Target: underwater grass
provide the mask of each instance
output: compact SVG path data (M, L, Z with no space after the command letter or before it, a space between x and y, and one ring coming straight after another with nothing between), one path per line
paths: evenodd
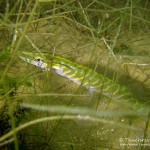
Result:
M1 1L0 23L0 28L2 34L9 38L5 39L2 35L0 46L1 51L0 55L1 79L0 85L1 91L1 100L5 102L6 108L5 110L8 116L11 127L10 131L0 138L4 142L0 144L6 145L14 141L16 150L20 148L21 141L19 135L24 136L26 143L25 147L31 146L28 144L33 137L28 134L24 134L31 132L27 129L23 129L31 124L35 126L31 131L36 137L35 127L39 132L44 128L47 132L41 132L37 141L35 139L32 144L34 145L40 141L40 135L46 136L45 142L50 143L53 149L59 149L63 147L58 144L62 141L68 146L63 149L74 149L93 148L98 149L103 148L127 148L127 146L120 147L118 141L112 142L113 136L110 131L105 135L106 140L101 140L103 130L99 130L100 126L110 130L112 125L116 129L115 140L120 136L119 127L121 118L125 118L121 128L123 133L124 137L133 137L137 136L145 138L149 137L149 118L141 116L131 117L125 117L126 112L122 112L121 106L116 106L112 101L108 102L106 98L100 95L89 95L88 91L69 82L68 80L58 76L52 72L43 72L30 65L26 66L25 62L22 62L18 57L18 51L24 50L41 52L46 51L50 52L54 55L57 54L90 67L97 71L102 72L105 76L109 76L115 82L123 82L125 86L127 79L119 77L127 73L129 77L134 80L135 85L143 84L145 91L149 91L149 57L146 63L144 59L149 53L149 45L144 44L144 53L142 48L136 51L137 47L135 43L140 39L144 40L149 39L149 1L134 1L134 0L123 2L90 0L84 1L48 1L18 1L15 2L7 1ZM145 92L138 94L131 84L127 87L133 91L133 95L140 95L143 97L145 103L150 103ZM65 123L69 125L69 130L66 134L72 133L70 142L66 137L62 140L63 134L61 127L67 128L68 127ZM23 100L31 110L27 110L19 117L15 114L19 114L18 107L24 105ZM78 145L73 137L81 137L83 141ZM88 127L81 124L87 119L92 122ZM134 127L140 130L141 128L145 131L139 133L132 131ZM82 129L81 135L73 132L73 128L77 128L76 133ZM104 117L110 109L112 117ZM86 116L70 115L70 112L84 115ZM45 123L49 120L60 120L59 122L51 121L51 124ZM93 46L85 47L86 43L92 43ZM116 109L119 116L112 116ZM138 62L148 65L144 67L140 66ZM64 119L71 119L72 123L67 121L63 122ZM49 113L45 111L52 109L57 109ZM95 118L101 109L101 112L99 118ZM49 143L48 146L42 146L39 148L50 148ZM78 125L72 121L78 119ZM90 134L94 136L92 144ZM101 122L99 125L95 126L95 122ZM17 105L12 105L14 101L17 101ZM88 117L93 111L93 116L88 118ZM101 123L106 121L108 126ZM83 105L86 110L83 114ZM7 44L10 48L6 51ZM133 69L131 64L136 64ZM3 112L0 114L3 119ZM143 56L142 60L138 58ZM9 137L12 139L5 140ZM84 142L89 143L87 146ZM147 37L143 37L146 33ZM145 97L141 95L145 93ZM38 127L35 123L39 123ZM60 131L60 135L56 133ZM143 149L142 145L139 149ZM104 44L99 44L103 41ZM66 105L63 107L60 105Z

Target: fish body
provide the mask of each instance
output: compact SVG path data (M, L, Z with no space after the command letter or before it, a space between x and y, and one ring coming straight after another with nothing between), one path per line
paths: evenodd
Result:
M115 82L107 77L87 67L62 57L58 56L54 56L54 57L50 54L45 53L40 56L40 55L36 53L22 52L22 53L19 57L25 61L29 63L39 67L45 69L49 71L52 69L58 74L65 77L79 85L81 85L85 87L90 90L91 93L95 92L99 93L97 92L101 93L111 99L121 102L130 103L133 108L136 109L141 109L143 105L136 100L133 96L130 91L129 91L124 87Z

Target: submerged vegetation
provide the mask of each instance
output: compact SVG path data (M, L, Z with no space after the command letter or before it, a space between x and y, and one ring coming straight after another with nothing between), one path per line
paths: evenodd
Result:
M5 149L48 149L55 150L59 149L66 150L74 150L91 149L95 150L108 149L137 149L141 150L150 148L149 113L141 113L136 106L140 106L144 110L149 110L150 104L150 47L149 43L150 37L150 1L146 0L109 1L101 0L75 0L68 1L46 0L19 0L15 1L11 0L4 0L0 2L0 108L0 148ZM48 70L36 67L20 59L20 55L23 51L28 52L33 56L36 53L44 59L38 59L39 62L46 62L50 69ZM53 69L60 70L62 66L66 72L71 72L69 79L57 74ZM96 92L89 92L85 85L96 87L96 80L101 85ZM79 81L79 77L83 79L79 85L70 81L74 81L76 76L76 81ZM51 58L45 59L45 54L51 54ZM136 99L136 103L131 104L132 99ZM103 88L111 91L104 93ZM91 77L94 72L97 72L95 76ZM118 95L122 100L118 101ZM69 70L65 70L69 65ZM113 97L113 93L118 94ZM127 99L127 103L122 102ZM136 110L132 109L135 105ZM71 70L75 67L75 71Z

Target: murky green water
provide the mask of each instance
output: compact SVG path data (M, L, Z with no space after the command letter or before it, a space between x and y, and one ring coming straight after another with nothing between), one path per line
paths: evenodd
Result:
M68 79L57 74L53 70L49 72L27 63L21 60L16 53L8 70L7 77L0 85L0 110L1 118L0 122L9 125L1 128L6 132L0 132L0 136L11 130L12 120L12 113L15 117L14 122L16 122L16 126L22 125L33 120L46 117L59 117L51 121L44 121L25 128L18 132L17 137L20 149L51 150L118 150L122 149L137 150L148 149L150 146L150 137L149 120L148 116L133 116L125 115L125 113L129 113L132 109L122 103L119 103L106 97L101 93L90 93L89 90L72 82ZM34 51L47 52L53 54L59 55L72 61L86 66L108 77L112 80L127 88L139 102L149 106L150 88L150 63L149 28L148 24L142 31L142 23L138 25L133 14L133 21L120 23L119 21L112 23L114 19L121 20L118 16L121 12L125 14L123 19L126 19L128 12L124 11L131 7L128 3L124 6L125 10L116 10L123 6L123 2L119 4L113 9L109 7L104 9L105 2L90 1L83 3L80 1L71 6L66 2L66 7L62 5L64 3L57 3L48 5L42 4L37 12L41 10L41 15L44 15L43 20L37 20L41 17L35 15L33 21L25 33L25 36L21 42L18 51ZM3 45L14 45L6 42L3 35L0 58L1 75L7 69L7 65L10 61L12 56L6 53L8 59L3 57L5 53ZM19 105L23 103L46 107L47 111L41 108L35 109L20 110ZM66 108L79 108L71 112L66 112L62 110L52 111L47 110L53 106L56 107L63 106ZM17 27L17 38L15 42L14 47L20 39L25 25L21 25ZM140 7L147 9L148 4L148 0L143 7L138 5L140 3L130 2L135 8ZM61 15L58 17L54 15L51 19L47 7L51 8L54 14ZM13 144L7 146L7 149L14 149ZM69 119L63 119L64 115L72 116ZM14 37L14 35L6 28L11 34L10 42ZM1 31L7 35L6 31L0 26ZM10 112L12 105L16 113ZM139 8L139 12L134 10L135 13L143 14ZM107 13L99 10L106 10L110 9ZM98 9L94 4L102 6ZM113 1L109 6L115 6ZM58 7L65 8L70 10L63 10ZM63 16L64 11L69 15ZM95 18L100 17L99 23ZM83 113L84 108L89 111ZM56 8L56 12L54 11L53 4ZM132 24L127 28L128 23ZM89 112L93 113L90 117ZM118 30L121 25L121 31ZM4 114L3 107L6 110ZM22 19L26 22L26 18ZM108 111L113 112L108 114ZM7 107L5 108L5 102Z

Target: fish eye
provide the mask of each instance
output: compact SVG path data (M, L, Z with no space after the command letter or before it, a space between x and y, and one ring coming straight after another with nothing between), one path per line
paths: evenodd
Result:
M35 60L39 62L43 62L43 61L40 57L36 57Z
M40 61L42 60L38 58L38 59L35 60Z

